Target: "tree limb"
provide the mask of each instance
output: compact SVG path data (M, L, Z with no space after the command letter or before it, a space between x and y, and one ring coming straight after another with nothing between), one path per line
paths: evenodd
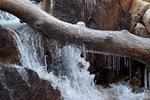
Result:
M124 31L105 31L89 29L89 28L79 25L75 25L59 20L56 18L48 14L39 8L29 2L28 2L24 0L0 0L0 9L1 9L15 15L16 16L25 22L33 28L48 36L50 38L58 40L58 41L76 43L74 44L79 44L79 45L83 43L85 44L86 48L98 51L104 52L113 53L121 55L125 55L140 59L141 60L147 63L150 63L150 39L136 36L127 31L123 30Z

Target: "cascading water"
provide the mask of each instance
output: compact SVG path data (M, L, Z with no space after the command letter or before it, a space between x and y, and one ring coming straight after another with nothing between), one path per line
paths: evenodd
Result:
M52 68L50 73L48 73L45 64L44 66L42 62L43 54L43 49L41 46L41 38L40 34L36 35L33 32L31 36L31 30L27 30L30 28L25 28L25 30L18 33L21 33L21 35L16 34L18 46L18 48L20 51L22 57L22 61L23 65L37 72L41 78L43 78L52 82L54 87L58 89L61 93L62 96L64 100L109 100L109 97L107 93L104 92L106 91L102 89L98 90L95 86L93 82L93 80L94 76L89 74L87 70L89 66L89 63L84 60L85 59L80 57L81 53L80 49L74 46L68 45L70 46L65 46L61 49L57 47L57 42L54 42L54 47L50 47L52 54L52 56L55 60L55 64L56 65L52 66L56 68ZM126 87L126 88L122 85L120 85L118 90L116 90L121 92L115 97L119 99L119 100L123 100L123 97L135 99L144 97L144 94L139 94L137 95L131 92L131 89ZM118 87L114 85L111 87L115 88ZM123 87L127 90L121 90L122 88ZM52 72L57 73L56 76ZM129 96L124 96L124 95L128 95Z
M93 80L94 76L90 75L88 71L87 70L89 66L89 63L84 60L84 59L80 57L81 52L80 49L77 48L73 46L66 46L61 49L57 48L57 46L56 44L55 52L51 53L53 54L52 57L55 58L57 63L53 66L57 69L54 70L51 70L51 73L48 73L47 70L46 66L44 66L42 62L42 58L44 59L43 55L43 50L40 43L41 42L41 38L40 35L35 35L34 33L30 34L31 30L25 30L30 28L28 27L26 27L24 31L18 32L22 34L19 34L21 35L15 34L16 41L17 39L18 48L21 54L21 57L23 66L24 66L33 70L37 72L41 78L43 78L52 82L55 88L56 87L57 87L63 97L64 100L81 100L79 99L88 100L98 100L103 100L105 97L98 91L94 85ZM52 72L57 70L57 75L59 76L54 76Z
M102 93L99 92L94 85L93 81L94 77L93 75L89 75L91 74L87 71L89 66L89 63L85 61L85 59L80 57L81 53L81 50L78 48L74 46L68 45L70 46L66 46L61 49L58 48L56 44L55 46L56 46L54 50L55 50L58 52L52 51L52 56L55 58L61 58L61 66L60 63L58 63L53 67L58 67L57 71L60 67L62 69L57 73L62 75L60 76L59 77L59 81L61 81L59 85L58 83L58 88L61 92L63 96L64 100L94 100L102 100L106 98L104 95L102 97ZM59 59L58 61L60 61Z
M89 64L85 59L81 57L81 51L83 51L74 45L67 45L61 48L59 48L59 46L56 41L50 41L49 39L49 50L51 51L53 60L53 65L48 65L44 62L46 62L46 57L44 54L44 52L42 44L42 37L41 35L25 25L20 26L22 27L15 27L16 31L15 33L11 35L15 38L17 45L18 49L20 52L22 66L33 70L39 74L40 78L45 79L51 82L54 88L56 88L61 92L62 98L64 100L128 100L143 100L145 95L144 94L144 93L135 94L131 92L131 88L130 88L126 85L111 84L111 88L103 88L100 86L95 86L93 82L94 78L94 75L89 75L91 74L87 71L89 66ZM19 69L18 71L21 75L22 73L22 77L28 84L28 77L23 69ZM115 63L114 59L117 57L115 57L107 59L108 62L113 61L113 64L117 64L112 68L115 69L116 65L119 72L120 68L120 63ZM47 66L49 66L49 73L47 70Z

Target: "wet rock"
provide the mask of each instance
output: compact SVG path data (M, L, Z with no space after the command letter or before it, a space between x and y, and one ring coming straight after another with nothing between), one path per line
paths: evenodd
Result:
M64 21L72 23L76 23L78 20L78 19L76 12L76 8L77 10L76 6L77 7L74 2L74 1L78 1L76 0L54 0L53 11L53 15L59 19L63 20Z
M148 32L150 33L150 9L148 9L143 16L142 21L144 24Z
M86 23L87 24L89 24L93 13L95 4L96 4L95 0L54 0L54 4L53 15L58 18L62 20L67 22L74 23L74 24L78 22L78 21L82 21Z
M16 68L11 66L12 65L2 65L1 63L0 68L0 96L1 94L0 100L33 100L60 100L60 93L51 86L51 83L45 80L40 79L36 72L32 71L33 70L27 69L25 67L26 74L28 76L22 76L18 71L21 67ZM25 81L25 77L27 78Z
M81 21L85 22L86 26L91 27L89 28L100 29L114 30L123 29L128 29L129 27L129 23L130 15L128 11L131 4L130 4L132 0L121 0L119 3L118 0L54 0L54 4L53 15L58 18L64 21L65 21L76 24L75 23L79 22L77 21Z
M61 99L60 96L59 92L56 90L54 90L50 83L50 82L44 80L40 80L40 81L33 84L31 89L29 89L28 94L26 94L22 97L26 99L23 100L26 100L27 96L29 100L60 100Z
M16 47L16 43L13 37L13 35L11 35L12 33L10 30L0 27L0 61L4 63L19 64L20 63L19 59L20 59L19 57L19 53Z
M110 30L114 30L127 29L128 27L129 26L125 24L128 24L129 21L128 21L130 17L127 16L129 15L128 12L124 12L122 8L123 3L121 6L120 3L118 0L96 0L96 4L95 8L93 12L93 15L91 20L90 27L95 29Z
M141 22L141 20L144 14L147 10L149 7L149 3L145 2L141 0L133 0L130 10L131 16L132 16L131 25L131 31L132 31L134 27L135 27L138 22Z
M133 31L134 33L135 34L139 36L145 37L149 37L150 35L147 30L145 26L141 23L137 23L137 24L134 29Z
M131 5L133 1L134 0L120 0L120 3L119 1L121 8L122 6L122 10L126 13L128 13L130 9Z

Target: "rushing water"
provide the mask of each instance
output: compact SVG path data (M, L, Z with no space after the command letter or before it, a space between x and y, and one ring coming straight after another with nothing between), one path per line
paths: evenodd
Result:
M15 38L17 45L19 52L20 50L21 60L22 66L33 70L39 74L40 78L45 79L51 82L54 88L56 88L60 91L63 100L144 100L145 96L146 96L144 92L136 94L132 92L132 89L126 84L112 84L111 83L110 88L104 88L101 86L97 86L93 83L94 75L90 75L89 71L87 71L90 65L89 64L85 59L80 56L81 54L82 49L79 48L74 45L67 45L61 48L59 48L59 44L55 41L51 40L52 41L48 40L49 46L49 50L51 51L53 60L53 64L51 65L47 65L46 62L46 55L44 55L44 50L42 42L42 37L40 34L29 27L25 25L21 25L21 27L16 26L18 27L14 28L18 31L11 35ZM28 83L28 77L24 69L19 69L18 71L21 75L24 80ZM116 65L112 68L115 69L115 68L119 71L121 66L117 62ZM109 64L111 59L115 64L115 57L111 58L108 58L106 59ZM19 22L16 23L16 19L13 19L15 23L12 24L16 24ZM130 62L126 61L125 63L129 65ZM49 72L47 71L47 67L49 67ZM118 60L120 59L116 57ZM11 26L10 24L9 27Z

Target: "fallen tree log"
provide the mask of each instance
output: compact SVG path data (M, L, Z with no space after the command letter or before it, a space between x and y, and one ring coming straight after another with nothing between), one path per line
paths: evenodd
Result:
M86 48L98 51L112 53L129 56L139 59L149 64L150 64L150 39L136 36L125 30L121 31L106 31L96 30L90 29L82 25L71 24L57 19L54 17L48 14L39 8L27 1L23 0L0 0L0 9L8 12L15 15L16 16L25 22L33 28L44 34L49 38L55 39L62 42L69 42L81 45L81 44L85 44Z

